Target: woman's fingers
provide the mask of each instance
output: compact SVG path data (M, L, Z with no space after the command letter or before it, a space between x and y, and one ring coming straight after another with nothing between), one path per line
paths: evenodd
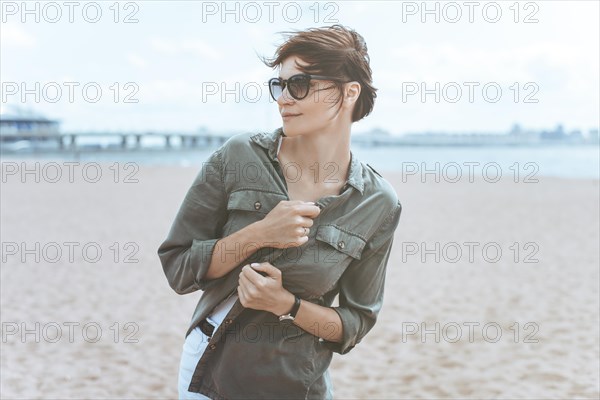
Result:
M299 227L297 231L301 237L304 236L308 236L310 232L310 229L306 227Z

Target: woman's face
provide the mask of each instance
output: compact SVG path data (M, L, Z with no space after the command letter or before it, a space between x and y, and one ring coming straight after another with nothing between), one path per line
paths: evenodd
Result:
M334 104L335 98L339 95L332 81L318 80L311 80L308 95L301 100L296 100L290 96L287 86L277 100L279 110L280 114L288 113L301 115L289 117L282 117L283 125L283 129L286 136L296 136L311 133L330 131L341 122L341 117L344 115L342 107L338 115L335 115L340 105ZM300 65L307 65L301 59L296 56L290 56L282 62L279 74L279 78L286 79L292 76L303 72L296 67L295 63L296 59Z

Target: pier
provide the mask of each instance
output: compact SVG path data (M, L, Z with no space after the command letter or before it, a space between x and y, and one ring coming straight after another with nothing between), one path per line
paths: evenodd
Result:
M0 140L3 144L14 143L18 141L27 141L33 144L42 142L47 143L56 142L60 150L77 150L83 147L90 147L90 145L81 144L79 138L85 138L112 139L117 143L116 147L124 150L129 149L139 149L143 148L142 143L145 138L158 138L162 140L166 149L173 147L176 140L179 140L179 148L213 147L223 144L230 136L218 135L213 135L205 133L158 133L154 132L136 133L85 132L72 132L68 133L50 132L41 132L20 132L14 135L0 135ZM109 146L115 149L115 144Z

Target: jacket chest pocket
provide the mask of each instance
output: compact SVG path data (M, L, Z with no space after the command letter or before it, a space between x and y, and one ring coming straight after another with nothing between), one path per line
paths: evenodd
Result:
M328 254L336 255L340 255L343 257L350 257L354 259L360 259L366 242L361 236L350 232L335 225L320 225L315 236L316 241L329 245L324 248Z
M262 219L282 200L287 200L286 195L254 189L238 189L229 194L227 206L228 218L223 230L224 237Z
M318 226L314 238L299 248L287 248L284 255L277 260L283 275L284 285L291 291L307 299L319 298L328 292L334 287L349 264L354 260L360 260L366 241L360 236L338 226L325 224Z

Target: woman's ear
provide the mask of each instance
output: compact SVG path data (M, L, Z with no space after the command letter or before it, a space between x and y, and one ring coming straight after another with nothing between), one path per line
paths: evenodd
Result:
M361 87L359 82L354 81L346 83L345 94L346 99L353 102L357 100L359 96L361 91Z
M345 101L347 101L351 104L357 101L361 91L361 87L359 82L353 81L345 84Z

